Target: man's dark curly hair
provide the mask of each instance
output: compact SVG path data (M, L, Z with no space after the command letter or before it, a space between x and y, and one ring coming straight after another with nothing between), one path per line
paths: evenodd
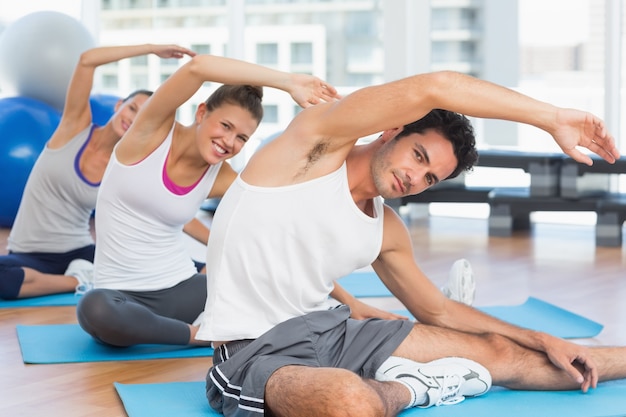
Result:
M452 143L455 155L458 162L456 168L447 179L455 178L462 172L471 170L478 160L474 130L468 118L463 115L450 111L438 109L434 109L421 119L404 126L403 130L396 136L395 140L414 133L422 134L428 130L433 129L442 135Z

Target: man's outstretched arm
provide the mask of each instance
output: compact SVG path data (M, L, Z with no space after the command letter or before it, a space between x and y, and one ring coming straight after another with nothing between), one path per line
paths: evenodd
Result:
M595 387L598 381L598 368L588 348L539 332L521 328L505 322L464 304L447 299L419 268L415 261L410 236L403 222L391 208L386 206L383 245L381 253L373 265L377 273L394 295L404 304L420 323L476 334L492 333L502 335L528 349L545 353L546 357L558 368L564 371L586 391L590 387Z
M532 125L549 133L563 151L579 162L591 164L591 158L579 151L578 147L587 148L612 164L620 155L613 138L600 118L588 112L558 107L496 84L456 72L444 71L417 75L376 86L368 87L358 90L332 105L320 107L316 114L319 137L336 139L342 145L342 141L350 142L358 138L405 125L421 118L433 109L443 109L474 117L505 120Z

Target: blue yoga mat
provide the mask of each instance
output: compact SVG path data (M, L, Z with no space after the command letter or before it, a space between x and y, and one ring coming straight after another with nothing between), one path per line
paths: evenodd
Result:
M372 297L391 296L391 294L374 272L355 272L343 278L339 281L343 287L356 297ZM37 297L13 300L6 300L0 299L0 308L31 307L58 306L67 306L76 305L80 297L72 293L49 295Z
M597 389L591 390L585 394L580 391L515 391L496 387L483 396L468 399L458 404L451 406L443 406L426 409L410 409L400 415L404 416L447 417L468 416L513 416L517 417L556 416L579 417L613 417L626 415L626 380L618 380L599 384Z
M167 345L140 345L124 348L115 348L98 343L80 328L79 324L57 324L55 325L17 325L16 329L24 363L40 364L135 360L199 357L210 357L213 353L213 349L209 347L202 347Z
M481 311L518 326L548 333L561 338L589 338L597 335L603 330L603 325L554 305L530 296L523 304L511 306L500 306L476 307ZM413 317L408 310L394 310L394 312L411 318Z
M224 416L212 410L206 398L205 381L197 382L179 382L144 384L122 384L115 381L114 385L127 413L128 417L167 417L176 416L195 417Z
M366 297L391 296L391 294L377 276L374 272L356 272L341 279L340 283L352 294L358 297ZM80 297L72 293L63 293L22 299L10 300L0 299L0 308L34 307L55 306L69 306L76 305Z
M558 337L567 338L587 338L596 336L601 332L604 326L596 322L547 302L538 299L530 296L525 303L515 306L496 306L478 307L484 312L516 325L548 333Z
M498 417L505 416L526 417L549 416L586 417L605 417L626 415L626 380L601 383L596 389L584 394L579 391L512 391L496 387L483 396L466 400L456 405L435 407L424 409L411 409L400 413L401 417L415 416L454 417L462 415L469 416ZM178 415L189 417L202 417L221 416L210 408L205 396L205 382L180 382L145 384L114 384L129 417L168 417Z
M57 306L69 306L76 305L80 297L72 293L64 293L62 294L48 295L44 296L12 300L8 300L0 299L0 308L32 307Z
M344 289L357 298L362 297L391 297L392 295L388 288L383 283L375 272L354 272L339 279L338 282Z
M603 325L539 299L530 296L522 305L506 306L490 306L477 308L500 319L522 327L543 331L562 338L587 338L596 336L602 331ZM342 278L338 282L349 292L356 297L362 298L369 297L391 297L391 293L379 278L375 272L355 272ZM393 312L413 318L407 310L397 310Z

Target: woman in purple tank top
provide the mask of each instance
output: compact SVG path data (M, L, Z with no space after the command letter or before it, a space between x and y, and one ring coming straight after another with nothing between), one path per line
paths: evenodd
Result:
M121 46L99 47L85 51L80 57L68 86L61 120L40 158L55 158L72 140L84 140L84 145L80 147L72 165L54 166L54 170L66 170L62 177L68 179L67 183L57 182L47 189L40 183L51 173L43 172L32 173L25 191L9 237L8 254L0 257L0 299L26 298L49 294L82 291L92 286L94 247L89 231L91 212L95 206L96 192L92 193L92 201L82 203L87 209L82 211L84 218L61 222L56 220L68 214L70 206L76 202L73 193L75 171L83 182L97 190L114 147L133 122L138 111L153 92L146 90L138 90L116 103L113 115L104 126L94 126L90 98L95 70L100 66L127 58L149 54L154 54L162 58L180 58L186 55L195 55L191 50L175 45L144 44ZM78 246L68 248L72 242L68 238L65 246L42 247L40 241L55 241L55 225L69 223L80 229L65 234L83 236ZM46 204L37 204L37 197L42 199L41 190L49 191L45 196ZM29 216L34 211L42 216Z

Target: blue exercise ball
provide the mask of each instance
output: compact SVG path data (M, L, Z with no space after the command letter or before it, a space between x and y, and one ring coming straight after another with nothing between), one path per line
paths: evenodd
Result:
M33 166L40 153L58 125L60 120L60 112L45 103L38 100L26 97L11 97L0 99L0 227L11 227L15 218L26 182Z
M121 98L113 95L99 93L90 95L90 105L92 113L92 119L95 124L99 126L105 125L113 115L115 112L115 106Z
M67 88L75 67L82 53L94 46L92 35L83 24L71 16L56 11L40 11L23 16L9 25L0 36L0 83L5 94L33 98L43 102L62 112Z

